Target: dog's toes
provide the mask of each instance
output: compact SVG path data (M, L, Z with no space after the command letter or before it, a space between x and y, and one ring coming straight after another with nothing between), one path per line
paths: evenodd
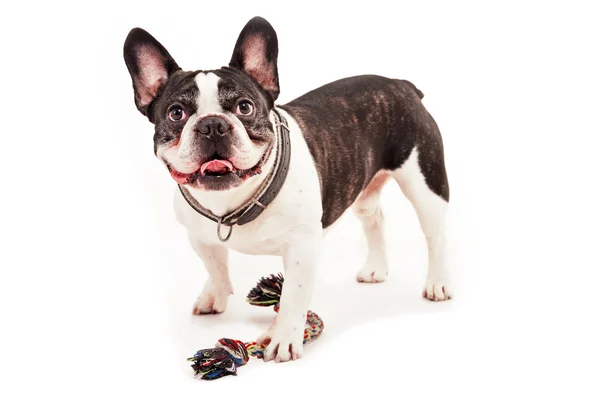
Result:
M367 264L357 273L356 278L358 282L369 283L379 283L384 281L387 277L387 267L384 265L375 265Z
M211 293L202 293L196 300L194 304L192 314L195 315L202 315L223 313L227 307L228 299L227 295L218 295Z
M273 325L270 329L257 340L257 342L267 346L264 352L263 360L267 362L273 360L278 363L298 359L302 356L303 346L303 331L298 329L291 328L291 329L284 325L282 326Z
M427 284L422 293L423 297L429 300L437 302L442 301L448 300L452 298L452 291L449 283L441 281L428 280Z

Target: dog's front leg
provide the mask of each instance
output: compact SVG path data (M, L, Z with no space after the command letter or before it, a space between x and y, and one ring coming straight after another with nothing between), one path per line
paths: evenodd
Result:
M233 293L232 285L229 277L228 260L228 249L221 246L208 245L190 236L189 237L190 243L199 257L204 263L209 276L202 292L198 297L194 304L193 311L194 315L220 313L226 310L229 295Z
M257 342L264 343L269 342L264 354L264 360L269 361L274 359L278 362L282 361L295 360L301 356L303 351L303 343L306 315L313 288L316 268L319 256L322 233L321 224L317 226L305 226L295 229L284 250L283 259L285 272L279 311L274 324Z

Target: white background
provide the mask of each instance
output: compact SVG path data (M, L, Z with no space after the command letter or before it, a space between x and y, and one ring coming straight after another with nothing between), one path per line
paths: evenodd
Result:
M209 395L263 397L309 397L328 387L337 396L390 394L394 397L598 397L600 262L597 254L599 107L598 13L591 2L384 2L228 2L198 0L193 2L45 2L3 6L0 15L2 102L0 317L0 397L205 397ZM348 213L326 241L317 288L310 307L325 319L326 331L298 363L276 364L253 360L235 376L211 383L194 379L186 357L225 336L252 341L271 323L273 311L248 307L243 298L259 277L283 269L276 258L233 255L231 270L236 292L225 315L192 318L191 306L207 274L187 244L184 231L175 223L171 208L173 182L152 154L152 125L135 109L130 79L122 58L122 44L129 30L140 25L160 40L184 69L212 69L227 64L240 29L255 14L268 18L279 34L280 105L326 82L356 74L373 73L413 81L425 94L424 102L443 132L451 191L450 225L456 297L450 303L431 303L419 298L426 270L426 248L414 212L395 185L386 186L383 197L391 267L389 279L382 285L358 285L353 278L367 252L355 217Z

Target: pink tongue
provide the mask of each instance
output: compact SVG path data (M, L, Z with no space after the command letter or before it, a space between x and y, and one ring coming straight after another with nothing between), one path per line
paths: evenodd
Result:
M201 174L205 174L206 172L217 173L225 173L234 170L233 165L229 161L225 160L212 160L207 162L202 165L200 170Z

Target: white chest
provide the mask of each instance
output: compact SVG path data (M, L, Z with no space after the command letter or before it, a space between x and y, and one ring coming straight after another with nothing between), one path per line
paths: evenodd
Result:
M259 219L242 226L234 226L230 238L225 242L221 242L217 235L218 224L199 214L186 203L177 189L175 195L175 209L177 218L186 228L190 236L205 243L215 245L222 245L241 253L253 255L279 255L282 247L285 243L285 233L294 225L293 221L282 219L278 204L274 203L260 215ZM229 232L229 227L221 226L221 236L226 237Z

